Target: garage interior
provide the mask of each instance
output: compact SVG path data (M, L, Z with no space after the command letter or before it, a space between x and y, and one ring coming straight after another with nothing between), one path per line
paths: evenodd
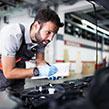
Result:
M36 14L39 9L47 7L52 9L56 11L59 16L64 23L64 27L60 29L56 36L54 38L52 42L46 47L45 52L45 58L49 64L57 65L60 72L57 76L59 77L58 80L50 80L46 77L41 77L25 78L25 87L24 91L20 94L16 93L15 96L11 95L6 91L0 92L0 96L3 100L0 100L0 109L89 109L109 109L109 96L108 92L109 90L108 86L109 78L109 5L108 7L109 1L107 0L0 0L0 30L7 25L14 23L31 24ZM36 59L34 56L31 60L26 62L26 68L31 68L35 67L35 63ZM16 97L20 95L20 98Z

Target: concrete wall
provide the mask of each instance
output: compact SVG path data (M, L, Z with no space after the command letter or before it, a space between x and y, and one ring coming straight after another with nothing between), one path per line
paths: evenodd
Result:
M66 59L65 54L66 54L65 51L67 52L67 61L70 61L71 63L71 69L75 70L76 73L81 73L82 71L82 67L83 63L96 63L96 49L95 51L96 44L95 42L89 41L84 39L78 38L73 37L64 33L64 28L63 28L59 30L59 34L62 34L64 38L62 39L64 40L56 40L55 45L56 43L56 49L55 56L56 62L65 62ZM85 9L91 8L92 6L89 2L85 1L82 1L78 2L73 5L67 6L68 5L63 5L59 6L57 11L61 18L62 19L60 20L64 22L65 18L64 20L64 13L70 12L74 12ZM98 63L101 63L102 62L101 57L102 54L101 51L98 51ZM107 56L109 59L109 52L103 52L103 57ZM109 47L105 45L104 44L104 49L105 49L109 51ZM65 41L67 41L71 44L65 44ZM101 44L98 44L98 48L101 48ZM85 47L82 46L84 45Z

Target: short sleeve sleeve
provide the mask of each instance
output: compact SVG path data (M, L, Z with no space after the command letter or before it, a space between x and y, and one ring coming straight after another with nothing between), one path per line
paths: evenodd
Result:
M8 27L7 27L2 30L0 34L0 53L8 57L15 57L17 51L19 47L18 46L18 41L16 36L18 36L15 34L18 34L18 29L16 25Z
M2 54L4 54L6 56L11 57L15 57L16 53L17 48L16 50L17 46L17 45L15 37L12 35L8 35L10 36L5 39L4 37L2 40L2 46L1 51L2 49Z

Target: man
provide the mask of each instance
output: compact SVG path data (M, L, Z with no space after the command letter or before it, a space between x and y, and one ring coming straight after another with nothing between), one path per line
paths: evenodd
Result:
M56 73L58 69L54 66L52 66L48 65L46 61L44 59L44 50L46 45L52 40L54 36L58 31L59 27L63 27L63 23L61 23L59 18L57 14L52 10L48 8L43 8L45 9L41 9L38 11L34 21L28 29L23 25L21 24L13 24L9 25L1 30L0 37L0 47L1 59L0 78L0 90L4 90L6 89L10 90L19 91L23 90L24 86L24 78L30 78L34 76L51 76ZM36 67L34 68L25 69L25 62L26 60L30 60L34 55L35 53L36 55Z
M103 57L103 67L106 67L106 62L107 64L106 60L106 56L104 59Z

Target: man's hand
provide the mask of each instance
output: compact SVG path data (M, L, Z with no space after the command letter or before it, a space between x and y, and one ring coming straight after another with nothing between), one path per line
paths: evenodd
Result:
M56 67L53 65L51 65L49 71L48 76L54 75L58 70L57 67Z
M51 65L45 65L41 66L38 66L39 70L39 76L48 76L48 79L52 79L53 80L58 78L51 75L53 75L58 71L57 67L56 67L53 65L49 66Z

